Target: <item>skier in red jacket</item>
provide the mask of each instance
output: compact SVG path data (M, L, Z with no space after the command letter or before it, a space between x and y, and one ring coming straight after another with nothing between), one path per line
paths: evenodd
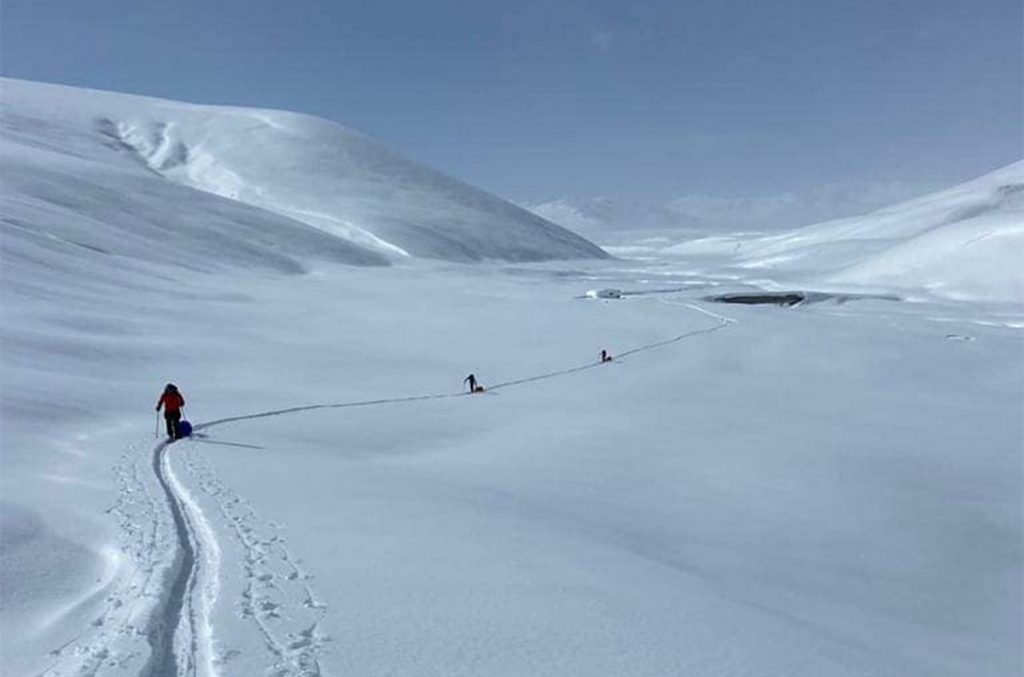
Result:
M160 411L163 406L167 429L168 437L173 440L179 438L178 431L178 423L182 417L181 408L185 405L185 401L175 385L168 383L156 406L156 411Z

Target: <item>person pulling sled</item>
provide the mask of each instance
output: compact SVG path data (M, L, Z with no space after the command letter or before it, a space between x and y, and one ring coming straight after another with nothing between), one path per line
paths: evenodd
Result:
M185 400L174 384L168 383L158 401L155 410L159 412L163 407L166 424L168 437L172 440L179 439L179 423L182 417L181 409L185 404Z
M600 353L600 363L612 362L612 357L606 349L602 349Z
M468 385L468 393L481 393L485 390L483 386L479 384L474 374L470 373L464 380L464 383Z

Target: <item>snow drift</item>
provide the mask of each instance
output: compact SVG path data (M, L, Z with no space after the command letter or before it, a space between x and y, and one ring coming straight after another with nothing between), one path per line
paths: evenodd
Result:
M213 248L230 263L261 262L279 268L296 268L295 258L311 254L357 264L384 263L390 258L411 256L466 262L488 259L526 261L607 256L601 249L567 230L489 194L407 160L366 137L328 121L296 113L220 106L201 106L143 97L4 79L0 83L2 105L5 224L19 236L61 240L121 254L148 256L175 241L190 249L188 259L202 262ZM127 219L133 222L131 234L122 227Z
M672 254L729 256L741 268L807 274L824 283L920 291L956 299L1024 302L1024 162L1017 162L965 184L860 216L818 224L779 235L748 240L723 237L698 240L671 248Z

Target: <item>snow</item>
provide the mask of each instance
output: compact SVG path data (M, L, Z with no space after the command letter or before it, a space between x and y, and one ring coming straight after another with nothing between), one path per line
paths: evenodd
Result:
M603 289L599 290L588 290L585 294L586 298L597 299L616 299L621 298L622 294L621 290L615 289Z
M237 210L240 204L278 215L277 221L297 221L335 236L318 240L333 243L333 250L348 244L349 256L367 260L414 256L457 261L500 260L525 261L606 256L599 248L570 232L498 198L408 160L364 136L325 120L289 112L186 104L143 97L4 79L0 81L8 182L23 175L21 164L44 161L48 170L61 161L74 179L88 181L89 169L118 172L118 179L136 182L132 192L158 193L171 203L188 203L195 189L228 199L230 203L208 199L197 207L229 209L248 220L255 210ZM62 204L52 193L56 182L36 175L45 168L30 167L28 182L35 177L42 185L15 184L11 187L35 199ZM93 177L100 185L76 192L92 196L79 212L97 219L106 217L88 208L109 209L114 201L97 194L110 179ZM182 239L195 241L194 232Z
M997 198L1005 175L953 192L929 207L874 216L826 232L808 229L811 250L791 240L744 240L702 253L650 252L640 259L463 264L401 254L326 232L280 207L294 188L267 182L275 208L195 190L165 166L174 153L100 152L102 132L70 120L98 103L94 93L39 87L64 103L19 119L5 97L0 308L0 671L5 675L558 675L998 676L1022 674L1023 309L1000 293L1000 258L986 268L934 236L963 244L967 229L1013 231L1014 198ZM877 292L816 297L792 308L713 304L706 297L799 281ZM194 437L165 446L154 434L156 397L168 380L182 388ZM253 175L272 176L281 152L271 144L265 161L252 145L246 162L224 165L251 187ZM902 246L936 253L927 266L901 273ZM985 212L925 229L986 195ZM423 242L374 228L373 235L409 252ZM308 134L307 119L272 115L276 124ZM472 371L488 391L464 396L462 379ZM588 289L620 289L619 299L582 298ZM191 107L164 103L182 129ZM6 81L3 96L34 86ZM788 252L795 267L770 262ZM601 348L616 359L599 365Z
M694 239L709 232L722 228L722 224L692 216L665 206L649 204L639 201L624 201L605 198L593 198L580 200L559 199L537 204L527 205L528 209L544 218L567 228L603 245L619 246L641 242L659 242L662 247L686 239Z
M730 266L758 270L765 278L797 278L818 285L898 289L910 294L928 294L963 300L982 300L1024 303L1024 160L959 186L896 205L865 215L814 225L786 233L764 237L720 236L705 238L667 248L662 253L692 258L711 257L717 267Z
M681 242L741 231L746 233L772 234L842 216L862 214L929 191L923 184L910 184L893 181L862 181L826 184L804 192L787 192L771 195L740 197L724 197L701 194L691 194L665 202L606 198L562 198L524 205L536 214L570 229L600 244L622 252L640 253L652 249L662 249Z

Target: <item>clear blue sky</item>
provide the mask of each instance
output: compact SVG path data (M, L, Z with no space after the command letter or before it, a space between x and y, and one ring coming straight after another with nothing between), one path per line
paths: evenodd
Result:
M408 155L509 198L527 200L600 195L661 201L692 193L741 197L813 189L824 184L854 182L954 183L1024 156L1024 23L1021 0L613 0L597 2L545 0L270 1L252 0L1 0L0 5L0 70L6 76L160 96L188 101L284 108L324 116L372 135Z

